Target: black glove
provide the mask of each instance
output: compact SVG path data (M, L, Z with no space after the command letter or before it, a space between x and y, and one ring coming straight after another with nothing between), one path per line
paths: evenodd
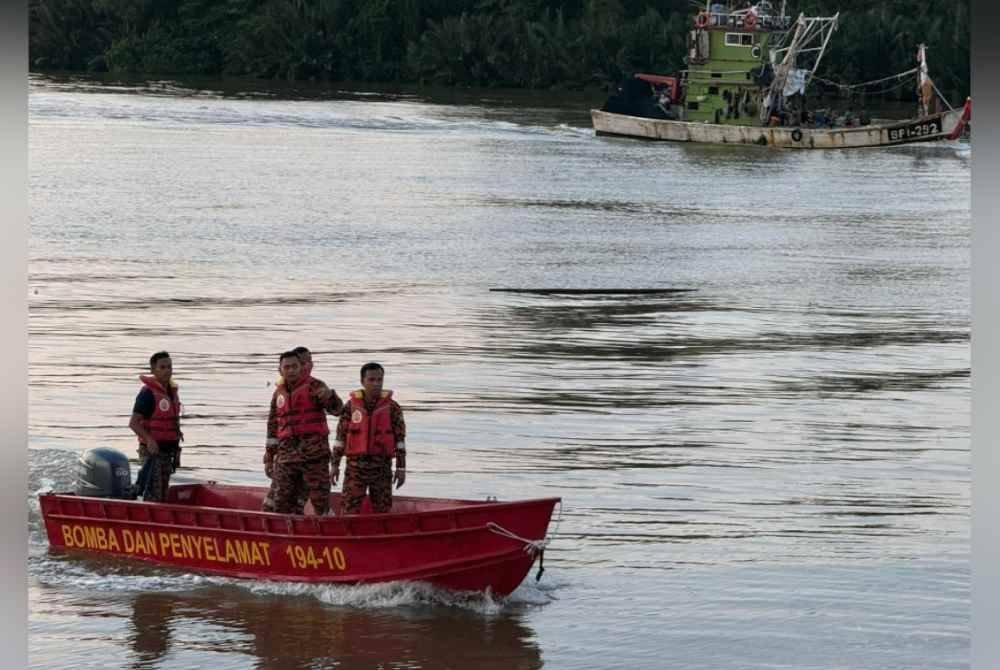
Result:
M178 447L173 456L172 461L172 468L171 473L175 473L181 464L181 449L182 448Z

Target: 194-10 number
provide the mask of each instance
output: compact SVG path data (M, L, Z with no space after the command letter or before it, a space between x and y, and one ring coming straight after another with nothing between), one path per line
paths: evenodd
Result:
M290 545L286 547L286 553L293 568L303 569L310 568L316 570L324 567L331 571L346 571L346 559L342 550L338 547L324 547L318 554L312 546Z

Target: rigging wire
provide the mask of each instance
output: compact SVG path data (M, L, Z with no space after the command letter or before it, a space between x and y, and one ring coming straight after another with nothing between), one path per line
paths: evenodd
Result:
M841 89L850 89L859 88L875 84L902 78L914 74L920 69L916 67L909 70L883 78L855 84L844 84L816 76L813 77L814 79Z

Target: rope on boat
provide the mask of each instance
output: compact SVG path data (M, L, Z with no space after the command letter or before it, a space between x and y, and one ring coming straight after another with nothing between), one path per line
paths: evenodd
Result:
M905 77L919 72L919 67L887 77L857 84L844 84L816 76L813 77L814 79L839 88L843 90L847 90L866 86L896 79L901 79ZM951 112L955 109L941 93L933 79L929 79L932 86L939 99L941 99ZM873 95L877 95L891 92L900 88L906 84L906 82L875 92L869 92Z
M533 557L537 554L542 553L550 540L547 538L540 540L531 540L524 538L493 522L487 522L487 529L499 535L524 543L524 551Z
M536 581L539 581L544 571L544 551L547 545L556 534L562 518L562 504L559 500L559 514L552 533L540 540L530 540L522 537L514 533L494 522L488 522L486 525L487 529L499 535L524 543L523 551L533 558L537 555L539 558L539 569L536 575Z
M881 95L898 90L901 88L907 87L912 85L912 83L908 81L903 81L895 85L875 91L868 91L864 94L874 96Z
M844 84L816 76L812 78L842 89L850 89L857 88L902 78L914 74L918 72L920 68L916 67L909 70L883 78L855 84Z

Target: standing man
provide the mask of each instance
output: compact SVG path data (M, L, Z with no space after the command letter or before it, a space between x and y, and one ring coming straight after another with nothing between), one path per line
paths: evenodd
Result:
M280 513L301 513L297 502L304 492L310 500L317 515L325 515L329 508L330 482L330 450L328 438L329 431L325 409L333 393L324 383L304 373L301 360L294 351L287 351L279 357L280 378L272 397L268 421L267 438L264 459L265 471L272 476L273 509L269 509L265 500L265 510Z
M302 374L311 377L313 366L311 352L306 346L298 346L291 351L299 356L302 367ZM273 473L273 465L268 467L268 459L265 452L265 474L272 479L270 487L262 507L263 511L275 512L274 502L275 483L272 477ZM335 414L342 409L343 402L334 389L328 389L329 393L325 408L326 413ZM294 514L302 514L307 498L306 489L301 487L291 511ZM326 385L315 386L317 397L322 400L325 393Z
M152 479L142 499L148 501L165 501L170 477L180 463L180 443L183 439L180 424L181 404L179 400L177 384L172 380L172 361L166 350L152 354L149 362L151 375L139 375L143 386L136 398L129 424L130 429L137 435L139 442L138 450L140 461L144 466L149 458L157 457L148 476Z
M405 424L401 407L392 397L393 391L383 390L384 368L376 362L370 362L362 366L360 373L362 388L352 392L340 415L333 453L332 482L338 482L340 459L346 454L347 462L342 494L342 514L357 514L367 492L373 511L377 513L390 512L392 504L392 483L399 489L405 481ZM392 460L396 457L396 471L392 473Z
M331 414L337 414L343 408L343 402L334 389L328 388L324 384L322 389L326 389L329 393L326 397L325 411ZM313 366L311 351L306 346L299 346L291 351L297 354L302 364L303 374L311 377Z

